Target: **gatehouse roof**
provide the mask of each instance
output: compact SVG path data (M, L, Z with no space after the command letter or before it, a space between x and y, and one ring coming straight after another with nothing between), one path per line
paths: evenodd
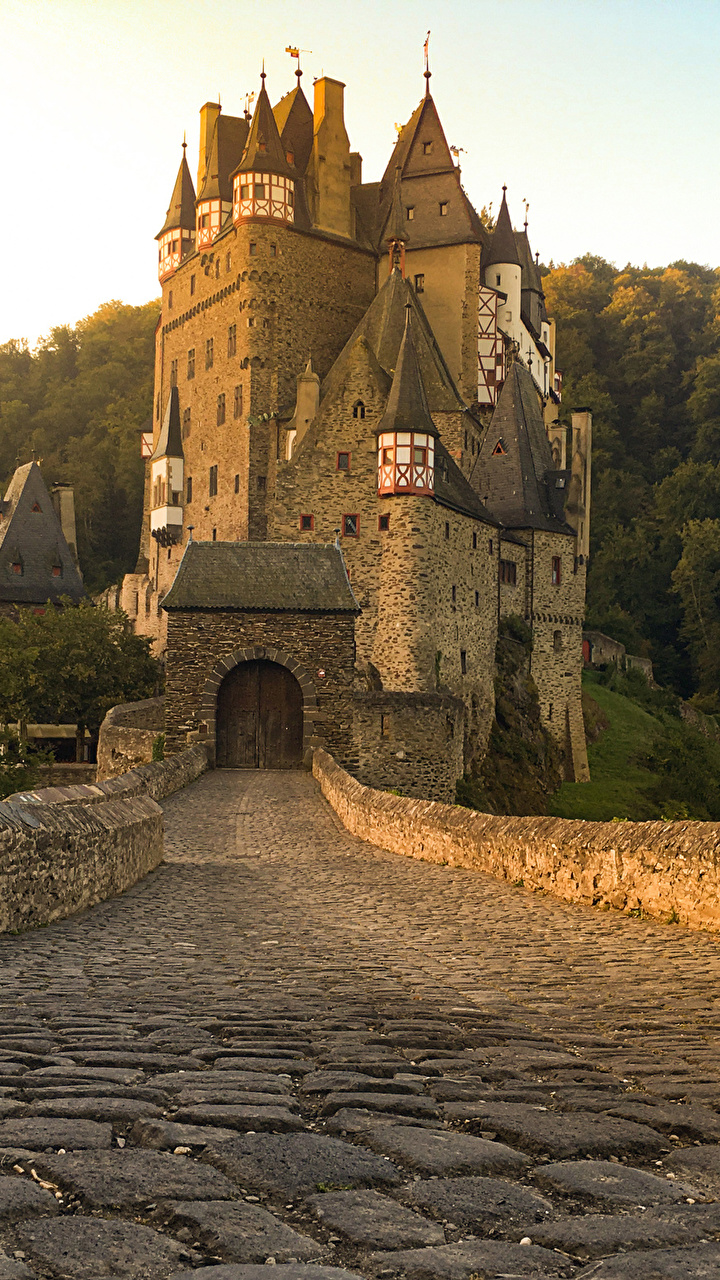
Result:
M173 583L162 603L165 610L226 610L275 612L359 613L360 609L350 586L341 549L333 544L309 543L229 542L207 542L193 541L188 543Z

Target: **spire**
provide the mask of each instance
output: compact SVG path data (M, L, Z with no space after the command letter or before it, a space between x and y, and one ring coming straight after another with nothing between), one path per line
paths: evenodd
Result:
M502 201L487 257L484 263L485 267L496 264L506 264L521 265L506 199L506 188L504 184Z
M425 92L425 97L430 97L430 82L431 74L429 67L429 41L431 32L428 30L424 46L424 54L425 68L424 75L426 83Z
M409 238L404 228L404 220L401 196L401 165L396 165L391 206L386 227L385 241L391 244L400 241L406 242Z
M259 94L242 159L234 172L270 172L293 178L296 170L288 162L265 86L264 63L261 75L262 86Z
M376 434L407 432L424 432L436 438L439 434L431 417L414 340L412 322L412 304L408 302L405 309L405 328L385 412L376 429Z
M186 142L183 140L183 153L166 217L165 223L156 237L158 240L166 231L180 228L191 231L195 231L195 191L186 158Z

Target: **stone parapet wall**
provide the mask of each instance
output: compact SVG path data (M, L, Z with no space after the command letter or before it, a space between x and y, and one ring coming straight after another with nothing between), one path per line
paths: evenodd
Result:
M463 773L463 741L465 725L465 707L461 700L450 695L371 691L356 694L354 722L355 754L353 773L364 784L382 789L398 789L404 796L433 797L446 801L454 800L456 781Z
M314 751L313 772L326 798L347 828L362 839L393 852L427 861L479 871L586 906L641 912L656 919L720 933L720 824L694 821L605 823L542 817L493 816L450 805L401 797L372 790L353 779L323 750Z
M164 698L156 698L134 703L117 705L109 710L101 726L98 743L96 780L100 782L117 776L151 761L154 743L164 727Z
M53 787L17 794L0 804L0 933L36 927L63 918L127 889L159 865L163 856L163 816L158 801L192 781L207 769L207 749L199 744L168 761L156 762L101 784Z

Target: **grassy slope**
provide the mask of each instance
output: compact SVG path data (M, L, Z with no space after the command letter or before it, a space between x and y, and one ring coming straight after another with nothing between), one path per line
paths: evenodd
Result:
M652 805L643 794L643 789L656 780L654 775L633 761L645 749L659 727L659 722L635 703L597 683L593 678L584 676L584 683L607 717L610 726L588 750L591 778L589 783L564 783L549 802L549 812L555 816L593 820L610 820L614 818L647 819L659 816L656 806Z

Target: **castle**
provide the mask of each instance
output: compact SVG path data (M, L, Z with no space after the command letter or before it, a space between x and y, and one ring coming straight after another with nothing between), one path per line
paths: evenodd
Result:
M431 95L428 69L423 99L399 134L381 181L363 183L361 155L351 151L343 117L343 84L326 76L315 81L311 109L297 72L297 86L272 108L263 76L253 116L228 117L215 102L202 106L197 195L184 152L158 244L162 307L157 333L153 430L142 435L147 465L143 534L136 571L124 580L118 603L167 658L166 744L177 751L195 736L213 736L223 764L293 764L313 743L324 742L363 782L452 800L455 780L485 750L494 712L494 656L500 618L518 613L533 630L532 669L544 722L563 748L568 778L588 778L581 706L582 629L589 534L591 418L585 409L573 414L570 429L558 423L559 377L554 368L554 333L526 230L514 231L504 191L495 227L489 232L468 199Z

